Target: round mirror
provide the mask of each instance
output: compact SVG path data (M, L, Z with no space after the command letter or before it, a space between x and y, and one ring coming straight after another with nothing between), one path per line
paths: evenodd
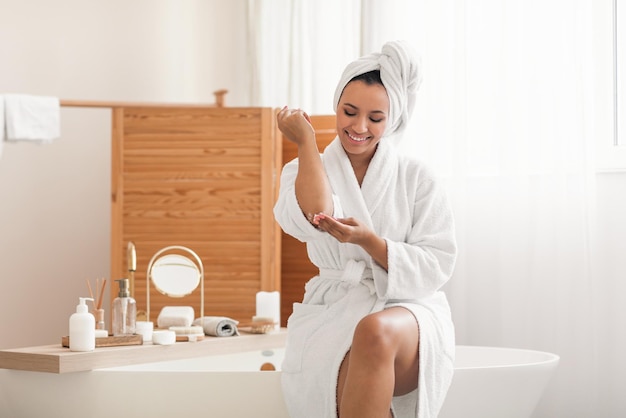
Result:
M151 270L151 279L156 289L163 294L170 297L183 297L192 293L197 288L200 283L201 277L200 271L195 263L185 256L174 254L168 254L157 259L153 264Z
M183 246L170 246L161 249L154 255L148 264L146 286L147 318L150 318L150 283L153 283L156 289L161 293L168 297L179 298L189 295L200 285L200 305L201 317L204 317L204 269L203 264L199 256L192 250ZM189 254L191 258L179 253Z

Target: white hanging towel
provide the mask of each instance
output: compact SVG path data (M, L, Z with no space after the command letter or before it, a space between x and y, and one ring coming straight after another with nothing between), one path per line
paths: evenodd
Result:
M43 143L48 143L60 136L60 102L58 98L54 97L19 94L5 94L4 98L6 134L6 139L10 141L33 141Z
M4 110L4 100L3 96L0 96L0 157L2 156L3 146L4 146L5 134L5 124L4 119L5 121Z

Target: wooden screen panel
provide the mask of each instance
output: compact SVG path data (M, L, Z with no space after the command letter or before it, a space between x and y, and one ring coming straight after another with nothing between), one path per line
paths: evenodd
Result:
M288 235L283 232L281 248L281 324L286 327L286 322L293 309L293 303L302 301L304 293L304 286L307 281L318 273L318 269L309 261L305 244ZM336 130L335 115L320 115L310 117L315 130L318 147L321 152L336 136ZM283 138L282 144L283 148L282 156L284 164L297 157L297 147L291 142Z
M146 311L146 280L148 263L154 254L162 248L173 245L185 246L197 253L204 265L205 315L227 316L242 321L248 321L255 313L255 294L260 290L278 290L280 285L277 230L271 213L275 193L274 174L279 163L276 154L276 132L273 109L266 108L163 107L122 107L113 111L112 275L116 278L127 277L126 249L129 240L135 244L137 256L137 270L135 274L134 295L140 311ZM180 299L163 296L150 285L150 320L155 321L163 305L193 306L198 318L200 314L200 287L189 296ZM117 294L114 285L111 295L112 300Z

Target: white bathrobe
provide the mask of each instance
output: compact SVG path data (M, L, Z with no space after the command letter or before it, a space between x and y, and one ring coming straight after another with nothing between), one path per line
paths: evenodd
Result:
M449 278L453 270L456 254L453 219L445 193L429 171L423 165L398 153L387 137L381 140L360 187L340 141L337 137L322 154L323 163L332 187L335 217L353 217L365 223L388 243L388 271L383 270L360 246L339 242L328 234L313 227L303 215L295 196L295 180L298 168L297 158L286 164L281 175L280 195L274 209L275 217L285 232L306 243L309 257L321 272L306 284L303 303L294 303L293 312L288 321L287 349L282 369L282 385L289 413L292 418L321 418L336 417L336 387L339 367L351 345L354 330L359 320L368 314L392 306L403 305L415 315L420 329L419 373L417 390L401 397L395 397L392 404L395 417L433 418L437 416L452 378L455 340L454 331L447 299L440 289Z

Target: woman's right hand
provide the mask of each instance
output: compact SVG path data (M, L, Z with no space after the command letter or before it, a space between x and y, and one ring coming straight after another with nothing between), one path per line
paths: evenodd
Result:
M308 141L315 141L315 133L311 123L311 121L307 113L299 109L290 109L286 106L279 111L277 118L278 127L288 140L298 145L304 144Z

